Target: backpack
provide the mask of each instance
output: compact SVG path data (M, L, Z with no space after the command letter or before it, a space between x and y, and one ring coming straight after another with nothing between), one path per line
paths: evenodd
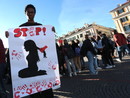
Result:
M80 47L76 47L75 50L76 57L77 56L81 55L80 54Z

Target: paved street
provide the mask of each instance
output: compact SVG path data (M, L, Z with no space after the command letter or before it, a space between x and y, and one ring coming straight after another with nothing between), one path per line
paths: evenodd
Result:
M96 76L89 75L87 70L78 75L78 76L70 78L68 77L62 77L61 80L61 84L62 82L61 88L55 91L55 94L56 98L130 98L130 57L125 57L123 61L123 62L120 63L115 61L116 67L117 68L108 69L104 69L100 71L99 70L99 75L94 75Z
M55 98L130 98L130 57L124 57L123 61L121 62L119 62L115 61L115 63L116 67L111 69L103 69L99 71L99 75L90 75L88 74L88 70L84 70L82 73L78 74L78 76L71 77L71 78L66 76L62 77L61 78L61 88L54 90L54 92ZM11 90L10 93L8 96L8 98L12 98ZM10 90L10 89L10 85L7 85L9 90Z

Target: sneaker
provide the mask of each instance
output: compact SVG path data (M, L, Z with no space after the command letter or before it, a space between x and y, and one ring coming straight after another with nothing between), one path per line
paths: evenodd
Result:
M70 72L69 77L72 77L72 73L71 74Z
M115 65L111 65L111 66L116 67Z
M90 75L98 75L98 71L94 72L96 73L90 73Z
M95 68L98 70L103 69L100 67Z
M96 70L95 75L98 75L98 71L97 72Z
M81 70L79 70L78 73L81 73Z
M108 69L113 67L109 65L108 65L104 68Z
M78 73L74 72L74 76L77 76L77 74Z
M116 59L116 61L121 62L123 62L119 59Z

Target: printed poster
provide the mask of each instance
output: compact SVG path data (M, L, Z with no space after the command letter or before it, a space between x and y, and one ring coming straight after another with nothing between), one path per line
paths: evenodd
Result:
M60 80L57 55L56 49L55 36L53 31L52 30L53 26L47 25L43 26L33 26L23 27L13 28L8 30L9 34L9 48L10 56L11 70L13 89L13 96L14 98L18 98L26 96L32 94L49 89L50 88L56 88L60 87Z

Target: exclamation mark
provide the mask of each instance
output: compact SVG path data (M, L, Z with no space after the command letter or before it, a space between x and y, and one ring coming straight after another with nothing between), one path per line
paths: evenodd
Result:
M46 32L46 28L44 27L43 26L43 31L44 35L46 35L45 32Z

